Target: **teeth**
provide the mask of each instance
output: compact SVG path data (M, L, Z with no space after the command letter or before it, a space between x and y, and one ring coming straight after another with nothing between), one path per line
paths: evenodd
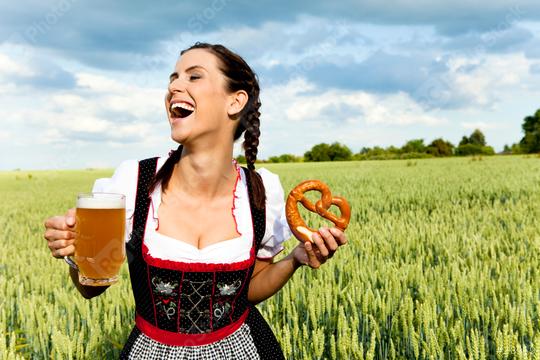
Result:
M180 102L182 103L174 103L171 107L171 109L179 108L177 107L183 108L187 110L194 111L194 107L186 103Z

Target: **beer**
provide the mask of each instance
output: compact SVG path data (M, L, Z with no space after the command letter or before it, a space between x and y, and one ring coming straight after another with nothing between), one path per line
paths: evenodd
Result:
M84 285L98 286L109 285L117 282L120 268L125 259L125 245L124 241L125 227L125 197L120 194L95 193L91 194L80 194L77 199L76 218L75 261L79 269L79 282Z

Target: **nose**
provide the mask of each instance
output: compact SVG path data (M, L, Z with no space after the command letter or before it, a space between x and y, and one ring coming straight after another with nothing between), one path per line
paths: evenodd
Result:
M178 92L185 91L185 82L180 78L182 77L177 77L177 78L170 82L168 86L168 92L172 94Z

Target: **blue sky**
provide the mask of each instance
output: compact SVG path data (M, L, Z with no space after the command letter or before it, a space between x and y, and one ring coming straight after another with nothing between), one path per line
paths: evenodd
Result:
M421 138L427 143L440 136L455 143L478 127L483 131L489 144L499 152L504 145L520 141L522 119L540 109L540 5L533 1L435 1L431 0L365 1L245 1L223 0L189 2L167 1L102 1L84 2L79 0L35 1L3 3L0 16L0 169L55 169L117 166L123 160L165 154L174 147L162 102L168 79L181 50L199 41L223 44L243 56L259 76L261 88L261 132L259 158L288 153L300 155L318 143L340 141L357 153L363 146L402 146L408 139ZM235 145L235 155L240 154L240 139Z

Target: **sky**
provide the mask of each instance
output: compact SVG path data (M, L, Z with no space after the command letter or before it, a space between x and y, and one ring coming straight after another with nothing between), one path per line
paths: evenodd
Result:
M199 41L225 45L243 57L257 74L261 88L261 132L258 159L287 153L301 155L318 143L339 141L356 153L363 147L402 145L408 140L422 138L426 144L441 136L455 144L478 128L484 132L487 142L497 151L522 139L522 120L540 108L540 3L531 0L377 1L373 0L311 1L131 1L31 0L0 5L0 170L41 169L112 168L124 160L163 155L178 145L172 141L163 102L168 80L181 51ZM234 156L241 154L241 138L235 144Z

